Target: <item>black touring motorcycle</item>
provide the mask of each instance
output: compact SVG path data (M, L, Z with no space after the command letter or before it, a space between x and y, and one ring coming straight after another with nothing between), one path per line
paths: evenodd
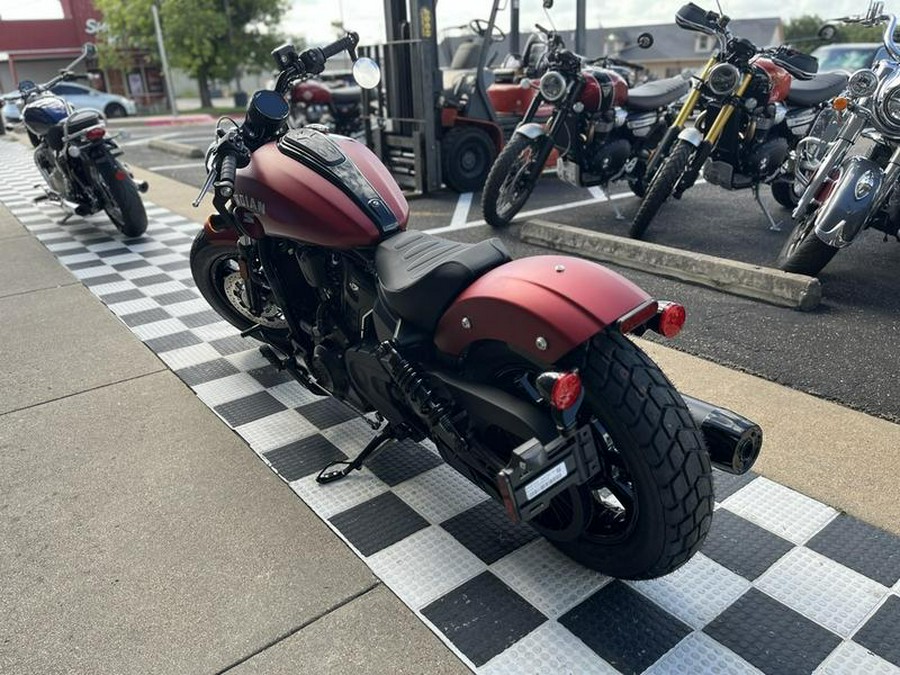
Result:
M51 88L59 82L72 80L78 77L72 70L84 60L96 53L95 45L87 43L79 57L48 82L39 85L30 80L19 81L18 90L2 97L3 102L23 101L22 119L34 149L34 160L46 183L44 198L58 203L66 213L63 222L74 215L87 216L104 210L117 228L127 237L138 237L147 229L147 215L139 194L147 190L147 183L135 181L130 171L116 158L123 153L114 140L106 136L105 120L101 112L93 109L74 110L65 100L51 93Z

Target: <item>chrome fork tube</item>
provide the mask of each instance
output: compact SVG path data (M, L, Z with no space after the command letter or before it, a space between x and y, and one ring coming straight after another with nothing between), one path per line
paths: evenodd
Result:
M848 149L854 144L866 125L867 119L865 115L855 112L851 112L843 124L838 136L832 143L812 178L800 198L797 206L792 213L792 217L796 219L803 213L817 194L827 178L835 167L842 163Z

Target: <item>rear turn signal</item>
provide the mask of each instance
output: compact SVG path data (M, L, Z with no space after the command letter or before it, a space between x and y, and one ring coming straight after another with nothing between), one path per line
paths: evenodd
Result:
M582 391L582 385L580 377L577 372L567 372L558 377L553 385L550 398L552 406L558 410L566 410L570 408L579 401Z
M106 129L102 127L98 127L93 129L88 130L85 134L86 138L91 141L95 141L100 139L104 137L106 133Z
M657 322L658 326L656 331L667 338L673 338L679 334L686 320L686 309L680 304L672 302L668 303L660 303L661 310Z

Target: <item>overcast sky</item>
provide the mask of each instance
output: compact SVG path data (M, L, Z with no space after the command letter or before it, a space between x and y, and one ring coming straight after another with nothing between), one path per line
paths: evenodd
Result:
M312 44L330 41L336 34L330 23L342 19L347 28L359 32L364 43L370 43L384 40L383 0L293 0L293 7L287 16L282 28L291 35L303 35ZM865 0L833 0L824 4L819 0L794 0L789 3L784 0L720 0L725 12L734 18L742 18L780 16L785 19L804 14L835 16L863 12L867 6ZM587 27L627 25L638 23L666 23L672 21L676 10L683 4L681 0L605 1L587 0ZM465 23L474 18L489 18L491 0L438 0L436 21L440 37L448 27ZM58 0L0 0L0 19L16 19L61 16ZM558 29L574 29L575 0L557 0L551 14ZM527 30L535 21L546 23L540 0L520 0L522 31ZM507 9L498 20L498 25L507 29L509 22L509 13ZM695 0L702 6L715 9L715 0ZM501 6L506 6L514 0L501 0ZM897 10L888 2L888 11Z

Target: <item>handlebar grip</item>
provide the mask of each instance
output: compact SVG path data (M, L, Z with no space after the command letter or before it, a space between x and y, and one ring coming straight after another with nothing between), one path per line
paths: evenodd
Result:
M232 154L228 154L223 158L219 172L219 179L217 182L217 187L228 188L230 192L224 196L229 196L233 190L236 173L236 157Z
M548 35L552 32L539 24L535 23L535 27L544 33Z
M325 46L321 48L323 54L326 59L333 57L343 51L353 49L358 43L359 39L358 34L351 32L344 37L331 44Z

